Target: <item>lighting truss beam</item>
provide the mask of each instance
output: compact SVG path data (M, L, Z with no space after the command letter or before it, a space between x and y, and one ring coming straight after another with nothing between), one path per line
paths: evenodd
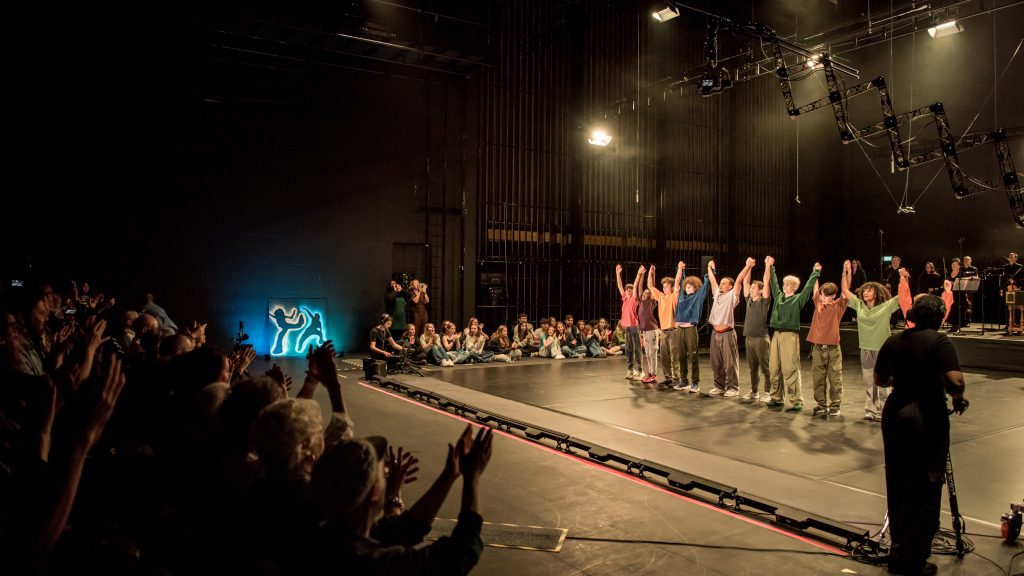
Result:
M1024 227L1024 192L1021 188L1018 174L1015 169L1008 145L1005 131L999 130L991 135L995 143L997 156L1012 215L1018 227Z

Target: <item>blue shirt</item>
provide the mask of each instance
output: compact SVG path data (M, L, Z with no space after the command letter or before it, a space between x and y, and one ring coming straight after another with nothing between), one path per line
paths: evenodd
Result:
M707 274L704 274L702 287L694 293L689 295L680 287L678 302L675 315L675 322L686 324L697 324L699 320L704 301L708 292L709 283Z

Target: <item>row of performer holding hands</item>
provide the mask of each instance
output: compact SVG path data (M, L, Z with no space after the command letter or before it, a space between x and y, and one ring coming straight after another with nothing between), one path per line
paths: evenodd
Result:
M622 301L621 323L626 333L627 378L690 393L700 393L697 330L706 297L710 293L713 300L706 321L712 329L709 355L714 384L704 393L723 398L739 398L790 412L804 411L800 362L800 312L809 301L813 302L814 312L807 340L810 345L815 416L839 416L843 397L842 364L839 325L847 306L856 312L860 359L865 399L864 420L879 421L889 389L875 385L874 370L879 350L891 334L890 317L898 309L909 310L913 302L906 269L900 269L897 298L878 282L865 282L852 292L850 286L852 273L850 261L844 262L840 287L832 282L819 283L822 266L816 262L805 284L796 276L777 277L774 257L767 256L762 280L750 280L757 260L749 258L736 277L718 276L714 261L709 262L703 278L686 274L685 262L678 262L675 277L665 276L658 281L655 265L639 268L633 283L622 283L623 266L616 265L616 278ZM747 364L750 374L750 392L741 397L739 389L739 347L733 311L744 300L747 310L743 327ZM948 288L941 295L946 316L954 298Z

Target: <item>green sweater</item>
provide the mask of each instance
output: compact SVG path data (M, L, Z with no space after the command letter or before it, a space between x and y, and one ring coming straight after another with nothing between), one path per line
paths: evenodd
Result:
M779 284L774 265L771 269L771 290L775 300L770 319L769 326L776 330L799 331L800 327L800 312L812 295L815 280L819 277L819 271L812 271L803 288L799 293L792 296L784 296Z
M859 347L863 350L878 351L885 342L891 336L890 323L890 317L899 306L898 297L893 297L883 303L870 308L855 295L852 293L847 305L857 313L857 320Z

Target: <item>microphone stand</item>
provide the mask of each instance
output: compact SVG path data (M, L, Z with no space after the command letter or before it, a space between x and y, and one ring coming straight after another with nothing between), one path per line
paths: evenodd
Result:
M963 320L964 304L967 300L967 296L963 292L955 294L958 311L958 321L957 326L958 330L963 330ZM963 257L963 245L965 238L961 237L958 241L959 247L960 275L961 278L965 277L965 267ZM982 334L984 334L984 326L982 329Z
M879 281L884 283L884 276L885 272L884 263L884 230L879 229L879 268L880 274Z

